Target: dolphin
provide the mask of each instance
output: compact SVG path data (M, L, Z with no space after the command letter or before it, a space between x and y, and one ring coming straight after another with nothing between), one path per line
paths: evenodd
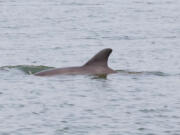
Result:
M110 53L111 55L112 50L111 48L107 48L105 49L104 49L99 52L88 61L88 62L81 66L72 67L58 68L45 70L34 74L34 75L39 76L47 76L64 75L73 75L82 74L99 75L105 75L113 73L116 73L116 71L108 67L108 60Z

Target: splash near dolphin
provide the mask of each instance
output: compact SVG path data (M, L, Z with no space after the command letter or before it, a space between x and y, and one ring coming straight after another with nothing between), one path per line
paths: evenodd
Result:
M58 68L46 70L36 73L33 75L40 76L47 76L64 75L70 75L85 74L100 75L105 74L105 75L109 74L116 73L116 71L108 67L108 59L112 51L112 49L111 48L107 48L105 49L104 49L99 52L88 61L88 62L81 66L73 67Z

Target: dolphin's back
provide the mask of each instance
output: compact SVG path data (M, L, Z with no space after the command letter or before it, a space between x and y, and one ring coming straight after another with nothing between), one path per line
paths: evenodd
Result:
M36 73L35 75L40 76L50 76L64 74L73 74L71 75L78 74L106 74L115 73L115 71L108 67L108 64L107 64L110 53L111 55L112 49L108 48L106 49L104 49L99 52L94 56L85 64L83 66L75 67L58 68L54 69L47 70Z
M65 68L58 68L46 70L36 73L35 74L35 75L40 76L52 76L60 74L77 74L81 71L81 67L69 67Z

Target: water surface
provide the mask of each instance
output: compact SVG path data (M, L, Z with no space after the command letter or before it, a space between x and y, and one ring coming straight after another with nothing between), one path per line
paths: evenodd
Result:
M70 135L82 135L86 134L93 135L99 134L108 135L179 135L180 133L180 69L180 7L179 9L180 1L174 0L150 0L146 1L136 0L95 0L78 1L68 0L64 1L60 0L33 0L29 1L25 0L1 0L0 3L0 114L0 134L5 135L57 135L61 134ZM83 64L102 48L112 48L114 53L110 56L109 65L119 73L108 75L107 78L86 75L46 77L38 77L33 75L34 72L53 67L77 66Z

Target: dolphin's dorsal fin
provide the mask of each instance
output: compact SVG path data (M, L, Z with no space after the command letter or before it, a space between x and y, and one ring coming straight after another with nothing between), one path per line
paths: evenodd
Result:
M109 55L111 54L112 50L111 48L107 48L105 49L104 49L99 52L94 56L85 64L82 66L102 66L107 67L108 66L107 62L108 62Z

